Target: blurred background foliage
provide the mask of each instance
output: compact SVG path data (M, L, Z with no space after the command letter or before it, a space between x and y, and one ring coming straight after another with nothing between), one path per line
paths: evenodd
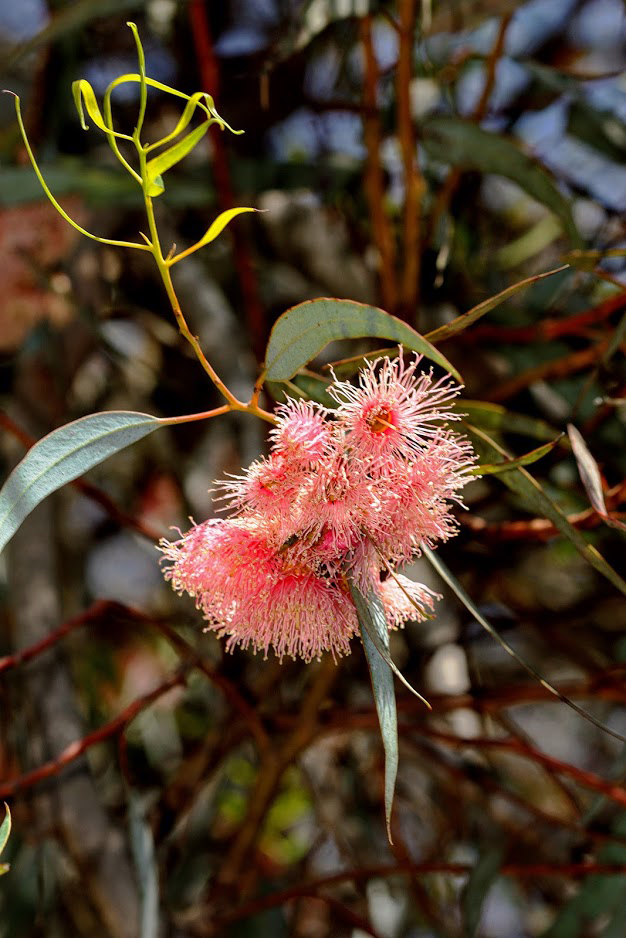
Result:
M4 855L12 867L0 884L0 934L9 938L198 936L442 938L621 938L626 930L626 799L621 745L549 697L481 629L420 560L413 575L444 593L436 619L392 636L392 652L409 680L433 701L432 714L398 687L401 733L393 847L386 840L382 803L383 757L362 649L337 664L285 662L234 652L202 632L198 613L161 581L154 539L212 514L211 482L263 452L265 429L245 414L154 433L40 507L13 540L1 571L0 795L11 803L14 830ZM600 467L608 511L618 521L626 500L624 424L626 138L625 13L621 0L380 0L76 0L0 0L1 85L21 95L28 132L51 188L78 222L107 237L134 239L142 226L140 191L120 170L98 130L81 131L69 88L74 79L86 77L100 96L111 79L136 68L129 17L140 26L150 76L188 92L207 89L238 136L218 133L170 173L160 209L161 240L185 246L200 236L220 210L252 204L266 212L236 219L220 240L175 268L177 289L191 326L232 391L247 398L276 315L302 300L329 294L380 305L426 334L521 279L570 263L570 267L527 287L441 347L464 376L467 420L519 456L575 423ZM0 448L6 475L32 437L94 410L121 408L168 415L205 410L219 401L178 335L155 272L145 257L82 240L44 201L20 140L10 95L0 99ZM494 476L470 485L459 537L440 551L472 597L517 651L598 718L625 734L626 603L619 589L600 576L527 498ZM590 506L566 437L531 470L543 489L597 551L623 575L624 532L603 522ZM170 98L150 93L146 136L160 137L176 121ZM138 102L132 85L115 96L116 122L131 131ZM47 648L28 662L18 654L39 641ZM295 380L303 390L321 388L305 373ZM330 349L331 358L354 353L355 345Z

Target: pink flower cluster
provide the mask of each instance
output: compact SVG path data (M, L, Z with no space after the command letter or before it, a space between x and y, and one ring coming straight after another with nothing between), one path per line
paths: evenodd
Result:
M329 650L334 656L348 653L350 638L360 630L346 580L349 576L366 596L373 588L381 596L390 629L400 627L406 620L427 618L437 595L394 571L419 555L421 543L432 545L457 533L450 502L460 500L458 493L469 479L474 455L469 443L445 425L456 418L449 405L461 389L447 378L435 381L431 372L418 372L419 356L408 362L384 358L368 365L360 372L358 387L338 380L327 390L339 406L331 411L313 402L291 400L277 408L277 424L271 431L271 454L253 463L243 475L219 484L232 515L195 525L177 542L162 541L160 547L168 564L164 573L176 591L192 594L212 630L228 638L227 650L237 645L310 660Z

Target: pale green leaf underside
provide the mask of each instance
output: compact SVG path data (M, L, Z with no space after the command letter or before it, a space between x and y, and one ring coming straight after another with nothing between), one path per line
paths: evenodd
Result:
M371 337L391 340L417 352L441 366L459 380L459 374L443 355L418 333L405 323L381 309L352 301L330 298L320 298L302 303L286 311L277 321L272 330L268 344L265 367L267 380L286 381L293 377L299 369L312 360L332 340Z
M377 643L370 635L375 635L388 654L389 644L389 633L381 598L372 590L366 598L350 579L349 586L356 609L361 629L361 635L367 659L385 754L385 812L388 838L391 844L391 818L398 766L398 740L396 703L392 669L377 648Z
M72 481L113 454L134 443L168 422L146 414L121 411L113 411L86 416L53 431L33 446L10 475L0 492L0 552L27 516L44 498L67 483Z
M11 829L11 815L9 807L5 801L4 805L5 811L5 816L0 828L0 855L5 847L9 837Z

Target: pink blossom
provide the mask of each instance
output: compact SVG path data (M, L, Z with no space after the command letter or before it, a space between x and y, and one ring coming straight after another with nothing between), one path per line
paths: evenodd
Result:
M269 433L274 452L280 455L293 466L304 466L309 467L323 460L333 447L334 437L331 424L328 420L328 411L316 402L290 399L276 408L277 424Z
M433 380L432 371L415 374L422 357L416 355L412 362L405 364L401 350L400 357L392 361L386 358L367 363L360 373L358 388L348 382L336 381L327 391L340 405L337 413L338 421L347 434L347 443L356 458L376 463L385 463L392 458L410 458L423 447L426 440L437 435L443 422L459 419L446 405L462 390L448 378Z
M396 574L382 582L378 588L384 607L388 625L390 629L396 629L402 627L407 620L421 621L431 618L434 607L434 600L441 598L438 594L434 593L422 584L416 583L401 574Z
M270 432L271 454L254 462L243 474L217 484L232 516L195 525L176 542L160 542L166 564L165 575L176 591L193 595L211 630L226 638L228 651L236 645L310 660L329 650L335 657L348 652L350 638L358 632L358 619L346 585L348 576L365 596L375 589L381 596L390 628L399 628L406 620L429 618L436 594L396 573L387 572L418 557L421 545L445 541L458 530L450 505L461 504L461 491L470 478L475 457L469 442L446 425L456 417L449 405L460 389L447 378L435 381L431 372L418 373L419 355L406 364L401 354L397 360L382 359L361 370L358 387L337 380L328 390L340 406L333 412L311 402L289 401L277 408L277 426Z
M256 529L249 519L214 519L193 527L175 543L161 541L161 550L170 564L165 570L165 576L179 594L185 591L194 597L208 624L207 628L228 637L227 649L231 650L237 644L267 653L271 646L281 659L285 654L309 660L327 650L337 657L349 651L349 639L359 630L354 607L339 583L317 575L294 558L290 550L261 528Z

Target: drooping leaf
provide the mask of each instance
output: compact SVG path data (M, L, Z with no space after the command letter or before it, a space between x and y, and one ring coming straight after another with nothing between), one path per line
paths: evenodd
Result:
M608 514L604 497L600 472L596 461L589 450L581 434L572 424L568 424L567 430L581 479L592 506L599 516L608 524L619 529L626 530L626 524L616 519L611 518Z
M478 476L501 474L512 470L522 466L530 465L549 453L558 444L560 437L550 442L536 448L521 457L493 464L482 464L472 469L471 473Z
M580 532L572 525L559 507L545 492L540 485L524 467L518 467L512 471L504 473L500 477L504 484L522 498L529 510L541 517L546 517L554 524L558 531L570 541L585 560L595 569L604 576L621 592L626 596L626 582L604 558L593 545L588 543ZM465 422L465 425L480 456L481 460L496 463L511 457L499 444L483 431Z
M1 855L10 835L11 829L11 815L9 807L5 801L4 805L5 811L5 816L0 828L0 853ZM0 876L7 872L9 869L9 864L0 864Z
M47 496L120 450L139 440L169 421L146 414L122 411L113 411L86 416L53 431L36 443L26 454L10 475L0 492L0 552L4 548L27 515Z
M141 893L141 915L140 938L158 938L159 928L159 883L152 830L146 815L146 808L139 794L131 791L129 802L129 822L131 847Z
M458 373L450 363L423 337L405 323L381 309L352 301L330 298L321 298L301 303L282 314L273 327L267 348L265 366L265 377L270 380L278 381L291 379L300 368L309 362L332 340L368 337L382 338L394 341L421 354L440 365L460 380Z
M491 848L482 855L470 875L467 883L463 891L462 902L465 938L475 938L479 928L484 902L497 876L502 863L503 851L499 848Z
M95 125L106 134L121 138L128 140L133 140L129 135L114 131L111 127L106 124L101 113L95 94L91 85L85 78L72 82L72 91L76 107L79 115L81 126L85 131L89 129L84 117L83 102L88 115Z
M391 829L391 818L398 766L398 741L396 701L392 670L387 660L378 649L379 644L383 646L388 656L389 642L389 634L384 610L381 599L372 591L366 598L353 582L349 580L350 591L356 608L361 630L361 635L369 668L372 686L385 754L385 813L388 839L392 844ZM377 641L371 636L376 636Z
M514 140L488 131L469 121L446 115L437 115L426 120L422 126L423 145L430 157L455 167L503 176L512 180L531 196L555 213L559 218L566 234L577 248L583 245L575 224L569 202L560 192L547 171L537 162L521 150Z
M530 285L567 269L568 265L566 264L559 267L523 280L505 289L479 304L452 321L428 333L425 338L430 342L434 344L441 342L462 331L481 317L524 288Z
M148 161L146 165L146 176L148 187L148 196L155 197L163 193L164 187L161 178L163 174L190 153L206 133L212 121L205 121L176 143L162 153Z
M492 624L481 614L476 605L453 574L435 551L422 544L421 547L423 554L444 581L452 590L475 619L500 646L548 691L584 718L608 734L626 743L626 738L606 725L586 711L544 679L539 672L526 662L498 632Z

